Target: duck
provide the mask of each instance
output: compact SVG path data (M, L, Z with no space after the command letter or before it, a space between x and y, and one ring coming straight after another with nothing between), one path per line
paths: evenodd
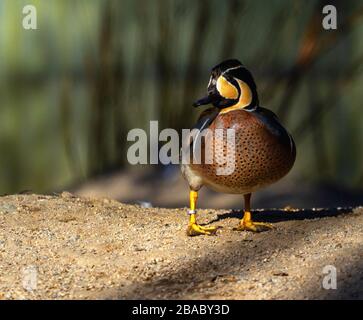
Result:
M250 71L238 59L227 59L212 68L207 88L207 95L193 103L194 108L206 105L212 106L202 112L194 126L183 142L181 150L181 171L182 175L189 185L189 221L186 232L188 236L205 235L215 235L218 227L197 224L197 205L198 193L203 186L222 193L243 195L244 201L243 215L234 230L241 231L261 232L273 228L272 224L253 221L251 211L251 195L283 178L293 167L296 157L296 148L295 143L291 135L281 123L275 113L264 107L260 106L256 84Z

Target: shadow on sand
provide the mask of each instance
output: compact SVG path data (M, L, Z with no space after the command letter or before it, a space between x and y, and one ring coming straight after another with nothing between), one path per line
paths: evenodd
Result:
M254 221L259 222L266 222L273 223L286 221L305 220L319 219L329 217L333 217L345 214L351 213L353 209L352 207L346 207L344 208L334 208L312 209L268 209L252 210L252 216ZM217 219L212 220L209 223L231 218L237 218L241 219L243 215L243 211L239 210L232 210L232 211L218 215Z

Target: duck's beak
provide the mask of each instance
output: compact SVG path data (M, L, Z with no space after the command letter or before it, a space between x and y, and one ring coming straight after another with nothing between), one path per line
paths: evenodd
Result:
M210 94L200 99L193 103L194 108L195 107L198 107L202 105L212 104L216 102L220 99L219 95L215 94Z

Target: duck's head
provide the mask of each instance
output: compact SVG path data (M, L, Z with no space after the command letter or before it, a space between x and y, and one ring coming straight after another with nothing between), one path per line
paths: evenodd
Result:
M211 72L211 76L207 87L208 95L192 104L196 107L212 103L216 107L222 109L229 107L235 106L239 108L253 109L257 107L259 103L258 101L257 88L251 73L243 66L241 62L235 59L230 59L224 61L213 68Z

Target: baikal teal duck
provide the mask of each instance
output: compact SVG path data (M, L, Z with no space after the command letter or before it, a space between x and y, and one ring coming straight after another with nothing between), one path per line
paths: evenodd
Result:
M212 103L212 107L202 112L192 132L198 132L189 136L187 146L182 148L183 157L187 152L193 160L182 161L181 170L184 177L188 182L190 190L190 198L189 221L187 232L188 236L215 234L217 227L198 225L196 219L196 204L199 190L204 186L223 193L240 194L244 196L244 214L235 230L258 232L272 228L271 224L253 221L251 217L251 194L279 180L289 172L295 162L296 154L295 144L292 137L280 122L273 112L260 106L255 82L249 70L236 59L231 59L220 63L212 69L207 89L207 96L193 103L195 107ZM200 161L195 161L196 150L201 153ZM228 139L228 133L232 130L234 139ZM226 169L224 175L220 173L222 165Z

